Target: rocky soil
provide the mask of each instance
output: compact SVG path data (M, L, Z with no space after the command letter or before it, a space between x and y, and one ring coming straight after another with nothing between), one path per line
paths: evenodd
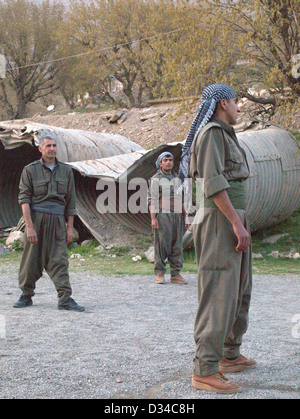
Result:
M38 114L31 118L31 121L59 127L77 129L123 135L146 149L155 147L164 144L177 141L183 141L186 133L190 125L190 121L193 116L185 113L178 116L179 104L164 104L166 105L154 106L149 108L141 109L123 110L121 118L114 122L109 122L115 111L109 112L91 112L80 114L75 112L64 115L43 115Z
M75 112L62 115L52 114L43 115L39 113L29 119L32 121L59 127L86 130L96 132L103 132L123 135L146 149L152 148L163 144L180 141L184 140L188 132L197 109L198 104L191 104L188 108L184 108L178 103L159 103L147 108L140 109L122 110L115 111L110 112L92 111L82 114ZM294 113L289 115L276 115L273 122L287 129L300 130L300 110L294 110ZM250 119L257 118L257 113L261 111L257 105L253 105L247 102L241 103L241 121L247 121ZM258 116L259 120L263 120L264 116ZM114 122L108 122L115 119L118 119ZM117 117L113 118L115 114Z

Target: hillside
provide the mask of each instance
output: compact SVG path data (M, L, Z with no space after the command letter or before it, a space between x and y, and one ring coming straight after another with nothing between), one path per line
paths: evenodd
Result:
M193 115L184 114L176 116L179 106L175 104L154 106L144 109L133 109L129 111L124 111L123 117L115 123L110 123L107 119L114 114L114 112L86 113L82 114L76 113L70 113L66 115L55 115L55 114L43 116L38 114L31 118L30 121L66 128L79 129L97 132L103 132L122 135L137 143L146 149L158 146L162 144L178 141L183 141L190 124Z
M73 112L66 114L61 114L51 113L45 114L39 113L30 118L31 121L65 128L79 129L97 132L103 132L123 135L146 149L152 148L163 144L180 141L184 140L188 132L197 109L197 105L185 110L181 109L179 103L170 103L166 104L157 104L147 108L104 112L97 111L82 113ZM273 122L287 129L295 131L300 131L300 110L298 109L291 115L283 115L278 113L273 119ZM253 118L256 113L255 105L249 104L244 104L241 109L241 121L245 121ZM115 123L107 122L113 115L120 112L122 115Z

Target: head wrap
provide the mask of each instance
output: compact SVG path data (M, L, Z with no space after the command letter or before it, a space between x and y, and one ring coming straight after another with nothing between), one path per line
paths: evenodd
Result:
M156 161L156 165L157 169L160 169L160 164L163 158L166 157L172 157L174 161L174 156L169 152L164 152L162 153L161 153Z
M185 143L183 147L179 171L178 175L183 182L187 178L189 173L190 157L190 153L192 145L200 130L209 122L213 115L216 109L218 103L223 99L229 100L236 97L234 90L230 87L224 84L214 84L205 88L202 94L201 99L201 103L199 109L188 134Z

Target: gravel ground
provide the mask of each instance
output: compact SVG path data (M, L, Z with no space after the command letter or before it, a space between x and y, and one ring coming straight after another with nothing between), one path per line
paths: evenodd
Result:
M61 312L57 310L57 302L53 284L46 275L39 281L33 307L21 310L11 308L19 296L16 270L11 267L0 267L0 278L2 285L0 300L0 399L71 399L209 399L213 398L260 399L299 399L299 354L300 310L299 305L300 275L278 277L272 276L255 276L250 327L244 342L243 353L256 359L259 363L257 370L227 375L244 387L241 394L224 396L198 391L191 387L192 360L194 355L193 326L197 306L196 275L185 275L189 282L187 286L168 284L157 287L152 277L129 276L109 278L98 276L94 273L71 273L75 300L86 307L86 313Z

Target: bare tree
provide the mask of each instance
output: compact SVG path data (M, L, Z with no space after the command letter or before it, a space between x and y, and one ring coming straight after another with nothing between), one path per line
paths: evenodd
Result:
M215 24L224 40L224 51L228 51L228 45L230 40L230 48L235 51L235 55L239 58L240 66L234 69L237 81L241 88L241 94L256 103L263 105L271 105L271 113L274 113L277 106L288 102L293 103L299 99L300 91L300 79L294 75L295 58L300 52L299 22L300 16L300 0L253 0L249 1L243 0L208 0L208 12L214 16ZM264 96L254 95L248 87L257 83L262 89L267 90L268 94Z
M53 36L57 27L61 21L64 8L59 4L55 4L45 1L39 5L30 0L0 0L0 51L7 59L7 78L0 81L0 99L8 117L12 119L23 118L26 114L26 110L29 103L34 102L39 98L49 95L58 88L55 77L58 71L51 62L55 55L57 46Z
M91 53L79 58L76 67L71 68L69 63L63 64L71 69L68 73L73 79L72 87L78 90L92 92L96 85L99 92L122 107L141 107L146 99L152 94L154 85L158 85L157 79L160 75L162 59L157 60L159 53L155 47L159 34L177 29L173 17L178 8L172 0L116 0L112 1L100 0L94 0L91 4L82 0L72 3L66 20L60 31L61 55L67 55L69 51L77 48L79 54L84 52ZM111 91L111 79L121 86L117 94Z

